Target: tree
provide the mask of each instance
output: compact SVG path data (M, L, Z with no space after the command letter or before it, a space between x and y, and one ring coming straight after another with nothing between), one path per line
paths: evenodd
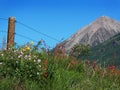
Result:
M75 44L71 50L70 55L71 56L72 56L76 58L76 59L80 59L81 57L89 55L90 48L89 45L85 45L81 44L82 45L77 44L76 45Z

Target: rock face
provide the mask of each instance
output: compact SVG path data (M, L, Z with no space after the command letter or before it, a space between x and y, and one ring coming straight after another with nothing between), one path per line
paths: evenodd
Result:
M105 16L103 16L99 18L95 21L81 29L69 38L63 42L65 45L66 50L70 50L75 44L88 44L93 47L94 46L98 45L98 44L102 43L107 40L111 37L119 33L120 33L120 22L116 21L117 20L111 19L112 18Z

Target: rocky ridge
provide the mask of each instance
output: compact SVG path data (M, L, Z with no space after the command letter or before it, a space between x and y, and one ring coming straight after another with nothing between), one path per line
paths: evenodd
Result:
M107 16L102 16L100 17L96 20L88 25L81 29L77 32L74 34L69 38L63 42L65 46L66 50L70 50L75 44L88 44L92 47L104 42L105 41L117 34L120 33L120 22L117 21Z

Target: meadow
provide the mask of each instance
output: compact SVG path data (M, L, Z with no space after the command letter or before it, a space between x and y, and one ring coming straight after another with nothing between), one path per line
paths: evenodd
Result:
M113 64L107 67L103 67L98 63L96 61L92 62L88 60L85 60L77 59L73 56L72 55L68 55L64 52L63 48L56 48L55 51L52 51L47 48L42 46L36 47L32 44L34 43L32 42L28 44L20 47L11 47L7 49L4 49L0 51L0 90L120 90L120 70Z

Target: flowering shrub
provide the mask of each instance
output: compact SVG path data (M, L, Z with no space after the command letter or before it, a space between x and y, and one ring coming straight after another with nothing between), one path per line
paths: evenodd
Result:
M13 48L15 47L8 48L8 50L4 50L0 52L0 72L2 73L0 73L2 77L14 77L20 80L20 82L22 82L26 79L39 81L42 80L44 71L43 71L42 67L42 63L43 59L41 56L42 56L41 53L32 53L32 47L27 45L26 46L19 49Z

